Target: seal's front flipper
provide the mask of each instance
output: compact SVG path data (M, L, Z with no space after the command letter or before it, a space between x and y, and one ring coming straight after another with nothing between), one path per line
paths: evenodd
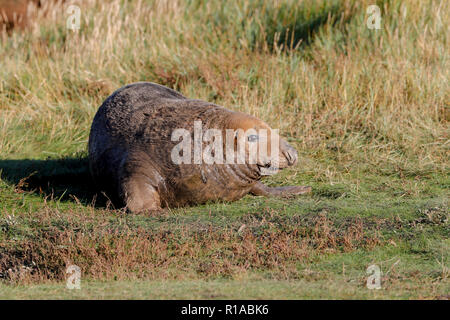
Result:
M273 187L269 187L258 181L249 192L253 195L260 196L267 196L284 197L307 194L311 192L311 186L295 186Z
M129 177L123 182L122 187L122 191L123 197L126 207L129 211L133 213L137 213L145 211L153 211L161 209L161 203L159 194L156 189L149 182L148 177L141 175L137 174Z

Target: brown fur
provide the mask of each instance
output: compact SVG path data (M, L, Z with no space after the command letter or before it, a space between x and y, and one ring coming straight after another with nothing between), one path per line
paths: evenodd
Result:
M164 206L173 207L196 204L219 200L234 201L249 193L260 195L275 195L302 194L310 190L303 187L290 187L290 189L270 188L260 184L261 168L267 163L247 164L175 164L171 158L171 151L178 142L171 141L172 132L178 128L185 128L193 136L193 122L201 119L204 129L213 128L221 130L234 129L262 128L272 130L264 122L249 115L232 111L205 101L188 99L172 89L152 83L141 82L129 85L118 90L108 97L99 109L93 121L89 141L89 155L91 172L97 184L116 203L134 212L145 210L159 209ZM276 162L283 168L297 163L297 152L285 141L277 136L279 140L280 155Z
M32 8L42 10L44 10L44 15L46 12L50 5L56 3L64 3L64 0L0 0L0 32L5 31L10 34L13 29L18 29L22 30L27 28L35 17L36 10L32 10Z
M29 5L39 6L39 0L0 0L0 27L3 31L4 28L8 32L15 28L23 29L28 25L30 17L28 13L28 9Z

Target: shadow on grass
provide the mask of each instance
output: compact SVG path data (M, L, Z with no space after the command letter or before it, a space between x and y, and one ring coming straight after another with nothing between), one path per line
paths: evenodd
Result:
M279 46L283 44L294 47L301 43L308 46L312 40L314 34L330 19L332 24L337 20L341 13L339 4L333 4L328 7L323 8L312 13L305 10L288 11L287 8L283 7L276 13L274 18L268 18L266 23L267 43L271 49L273 49L273 45L275 42Z
M287 3L283 3L278 7L269 5L262 14L262 30L259 25L249 29L252 36L251 42L254 46L260 37L262 31L265 37L265 40L270 49L274 50L274 43L278 46L283 45L290 48L294 48L300 45L309 45L317 33L328 24L332 27L337 27L342 29L344 25L348 23L355 12L347 11L341 1L335 0L317 3L312 1L291 4Z
M80 201L83 205L92 204L98 207L102 207L106 206L108 200L105 196L98 192L92 179L89 169L87 158L62 158L58 159L37 160L31 159L7 160L0 160L0 175L1 179L15 186L15 188L34 193L62 201L71 201L75 202Z

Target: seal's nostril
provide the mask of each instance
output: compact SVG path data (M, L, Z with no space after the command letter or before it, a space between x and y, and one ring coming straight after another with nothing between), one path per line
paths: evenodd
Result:
M295 155L293 158L292 165L293 165L297 164L298 160L298 157L296 152Z
M292 150L288 150L284 153L289 165L293 165L297 163L297 153L293 148Z

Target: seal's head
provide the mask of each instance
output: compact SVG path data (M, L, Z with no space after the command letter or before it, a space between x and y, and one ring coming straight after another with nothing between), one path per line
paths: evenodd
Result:
M297 151L278 135L278 131L271 128L264 122L252 116L238 112L233 112L228 119L228 129L234 130L235 134L235 143L234 147L238 157L240 148L245 150L245 163L251 166L252 169L256 171L261 175L269 175L277 173L278 170L297 164L298 158Z

